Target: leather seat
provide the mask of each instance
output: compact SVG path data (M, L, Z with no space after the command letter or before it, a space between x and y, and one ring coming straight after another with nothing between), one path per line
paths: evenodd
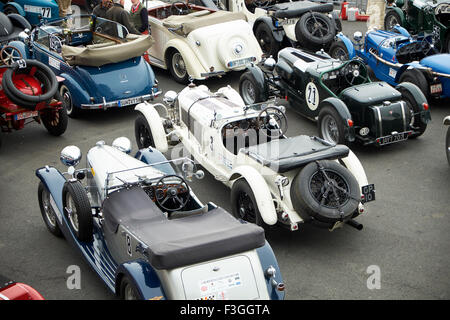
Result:
M319 4L308 1L298 1L294 2L279 3L273 6L269 9L275 11L273 16L276 18L295 18L299 17L305 13L311 11L316 12L320 12L325 13L333 11L333 3Z

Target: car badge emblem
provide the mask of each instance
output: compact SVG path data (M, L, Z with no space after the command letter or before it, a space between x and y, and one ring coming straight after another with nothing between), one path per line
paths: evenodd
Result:
M236 54L240 54L242 52L243 48L244 47L240 44L239 44L235 46L234 50Z

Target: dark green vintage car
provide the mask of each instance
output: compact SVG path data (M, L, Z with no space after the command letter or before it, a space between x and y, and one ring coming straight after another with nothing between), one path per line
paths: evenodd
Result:
M345 144L357 140L366 145L384 145L401 141L419 136L423 134L431 117L426 98L417 86L408 82L401 83L394 88L385 82L371 82L365 64L358 58L345 62L332 58L323 52L314 54L292 48L285 48L279 52L278 63L270 57L257 66L252 66L241 76L239 88L241 96L247 105L268 100L273 96L280 97L287 100L293 108L303 116L318 122L319 136L323 139L336 144Z
M417 34L421 32L433 33L435 38L437 47L443 52L450 52L450 0L390 0L386 9L384 25L386 30L391 30L397 24L403 27L413 34Z

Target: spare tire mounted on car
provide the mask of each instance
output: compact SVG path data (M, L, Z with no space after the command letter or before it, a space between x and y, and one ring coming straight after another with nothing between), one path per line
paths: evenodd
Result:
M329 47L333 41L334 37L336 33L335 27L331 19L324 14L319 12L308 12L303 14L295 26L295 34L297 41L301 43L303 47L310 47L310 49L317 50L317 49Z
M338 221L345 221L352 218L353 214L358 207L361 197L359 185L356 179L349 170L335 161L327 160L322 160L309 163L299 172L292 182L291 191L291 199L295 210L299 213L305 213L308 215L303 217L306 221L317 220L323 223L327 223L332 224Z

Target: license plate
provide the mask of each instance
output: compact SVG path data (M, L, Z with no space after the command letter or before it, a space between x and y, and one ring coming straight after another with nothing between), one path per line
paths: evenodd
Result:
M407 140L409 135L410 131L406 132L404 132L388 136L380 137L378 140L379 145L384 145L402 141Z
M361 188L362 190L363 200L362 198L362 203L370 202L375 200L375 189L374 184L371 184L364 186Z
M278 26L281 26L294 24L296 23L296 19L284 19L282 20L278 20Z
M442 91L442 84L440 83L436 84L434 84L430 86L430 90L431 94L441 93Z
M135 97L137 98L132 98L120 100L118 103L118 106L121 107L129 105L137 104L141 102L141 98L139 97Z
M29 118L38 116L38 111L29 111L25 112L22 113L14 115L15 120L20 120Z
M253 58L243 58L245 59L236 60L232 61L227 64L228 67L231 68L242 66L249 64L256 60Z

